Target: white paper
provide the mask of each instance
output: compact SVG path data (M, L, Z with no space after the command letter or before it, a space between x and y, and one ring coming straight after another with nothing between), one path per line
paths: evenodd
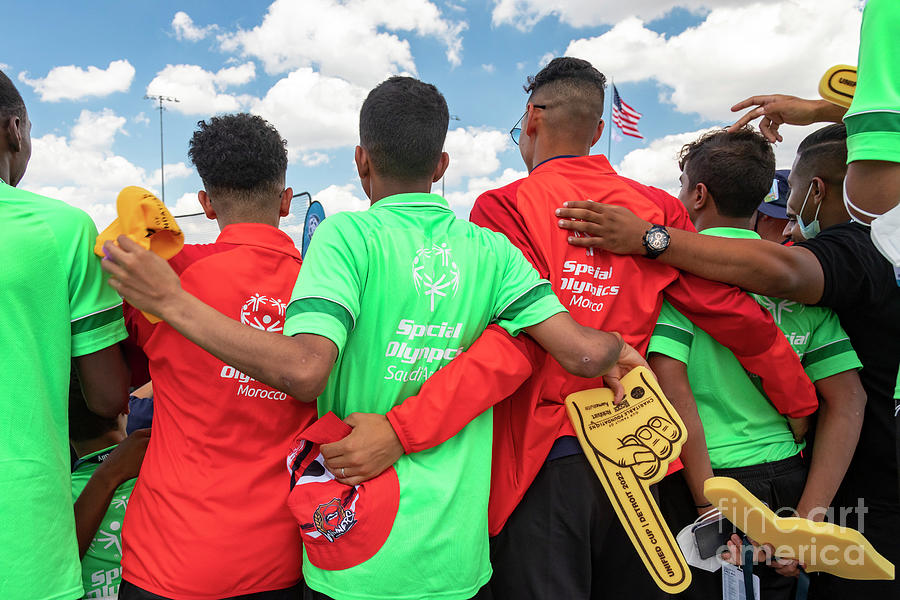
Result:
M729 563L723 563L722 568L722 582L723 600L747 600L745 592L744 575L741 569ZM762 600L760 596L760 581L758 575L752 575L755 600Z

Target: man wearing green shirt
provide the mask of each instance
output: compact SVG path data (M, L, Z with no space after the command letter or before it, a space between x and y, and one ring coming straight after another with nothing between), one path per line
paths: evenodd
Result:
M356 161L361 183L373 206L368 212L336 214L321 225L311 245L286 312L285 336L266 333L231 321L182 291L167 264L121 237L119 248L107 243L110 259L104 266L113 276L111 284L136 307L156 314L188 338L251 377L277 387L298 400L320 399L319 413L333 412L343 419L360 412L382 415L418 390L425 379L465 349L494 321L514 335L526 330L567 369L580 376L619 375L644 361L618 337L578 325L558 302L549 285L504 237L456 218L444 199L428 192L448 166L449 158L442 150L449 118L445 100L435 87L407 77L392 77L372 90L362 107ZM491 411L485 412L452 438L430 450L402 458L395 464L400 487L399 508L388 539L370 558L348 569L329 571L316 567L305 556L304 577L315 598L462 599L475 597L489 580L487 520L492 430ZM354 477L344 468L334 468L338 481Z
M75 207L16 188L25 172L31 153L31 125L23 100L9 78L0 71L0 220L5 230L0 242L0 348L0 474L0 509L0 598L59 599L81 597L82 589L69 482L69 455L67 429L67 404L71 363L79 372L87 403L94 411L109 416L118 414L127 401L128 374L117 343L126 337L120 299L106 287L99 261L91 251L98 231L88 215Z
M666 302L661 312L648 350L651 366L657 370L665 393L680 403L694 396L706 438L687 440L685 476L677 475L661 483L662 507L668 521L677 530L711 508L702 493L702 482L713 474L735 478L773 509L796 509L802 516L822 521L846 470L858 440L866 398L856 371L862 366L835 314L828 308L807 306L789 300L757 295L756 300L770 311L799 356L821 399L816 450L809 471L800 453L806 444L791 428L731 353ZM685 146L681 155L681 199L701 234L742 239L761 239L750 227L751 219L774 174L774 153L763 136L747 128L734 132L714 131ZM776 599L792 597L793 579L783 577L768 569L759 570L762 597ZM719 598L721 583L716 575L694 568L694 581L685 598Z

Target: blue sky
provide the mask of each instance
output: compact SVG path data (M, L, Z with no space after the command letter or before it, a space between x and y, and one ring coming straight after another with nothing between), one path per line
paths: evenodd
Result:
M570 54L586 58L615 81L623 99L642 113L643 141L627 138L613 145L613 162L625 175L671 190L677 181L674 153L701 130L728 122L730 105L748 95L778 91L813 96L820 73L835 63L855 64L860 8L856 0L767 0L746 4L737 0L664 0L540 2L529 0L484 2L408 0L280 0L265 2L35 2L17 7L17 26L7 28L0 67L17 83L33 120L34 157L21 187L61 198L87 210L102 228L113 218L116 192L125 185L142 185L159 194L159 114L144 96L148 91L182 98L165 112L166 201L179 212L193 208L201 184L185 153L196 122L220 111L251 110L271 120L289 142L288 184L322 199L328 212L365 207L352 162L358 106L368 89L391 73L413 73L442 90L454 115L446 147L452 158L445 191L458 213L464 217L479 192L523 175L522 161L506 133L522 113L526 97L520 86L552 56ZM796 131L777 151L780 166L788 166L803 130ZM606 134L594 151L606 153Z

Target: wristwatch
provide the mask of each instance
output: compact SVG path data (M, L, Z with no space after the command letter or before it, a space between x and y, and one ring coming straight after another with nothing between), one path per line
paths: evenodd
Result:
M646 250L646 257L653 259L657 257L667 249L670 241L670 236L665 226L661 225L655 224L645 232L642 242Z

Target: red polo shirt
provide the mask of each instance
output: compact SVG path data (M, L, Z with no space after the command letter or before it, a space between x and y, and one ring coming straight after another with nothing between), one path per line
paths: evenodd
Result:
M603 155L557 158L541 164L526 178L479 196L470 219L475 223L505 234L552 285L556 294L578 323L607 331L617 331L644 355L664 298L734 353L748 370L760 376L768 396L784 415L799 416L813 413L818 405L813 387L802 368L799 359L766 310L740 289L694 276L642 256L625 256L568 245L569 232L558 228L554 211L566 201L587 199L627 207L646 221L694 231L684 205L667 193L617 175ZM467 421L504 397L494 410L494 451L489 525L492 536L498 533L534 479L557 438L574 433L563 406L566 395L603 384L598 380L583 379L568 374L555 360L529 338L515 339L490 328L472 347L430 378L418 394L387 414L407 452L422 450L449 437L449 429Z
M128 504L123 533L123 579L160 596L183 599L209 600L290 587L301 578L301 545L297 523L286 506L289 484L284 465L285 453L293 436L316 418L315 403L304 404L250 378L207 353L163 322L152 325L138 312L130 308L127 320L132 338L146 353L154 386L154 411L152 436L135 489ZM213 245L188 245L170 262L180 274L182 288L228 316L263 330L282 331L285 310L301 267L301 256L290 237L275 227L259 224L227 225Z

